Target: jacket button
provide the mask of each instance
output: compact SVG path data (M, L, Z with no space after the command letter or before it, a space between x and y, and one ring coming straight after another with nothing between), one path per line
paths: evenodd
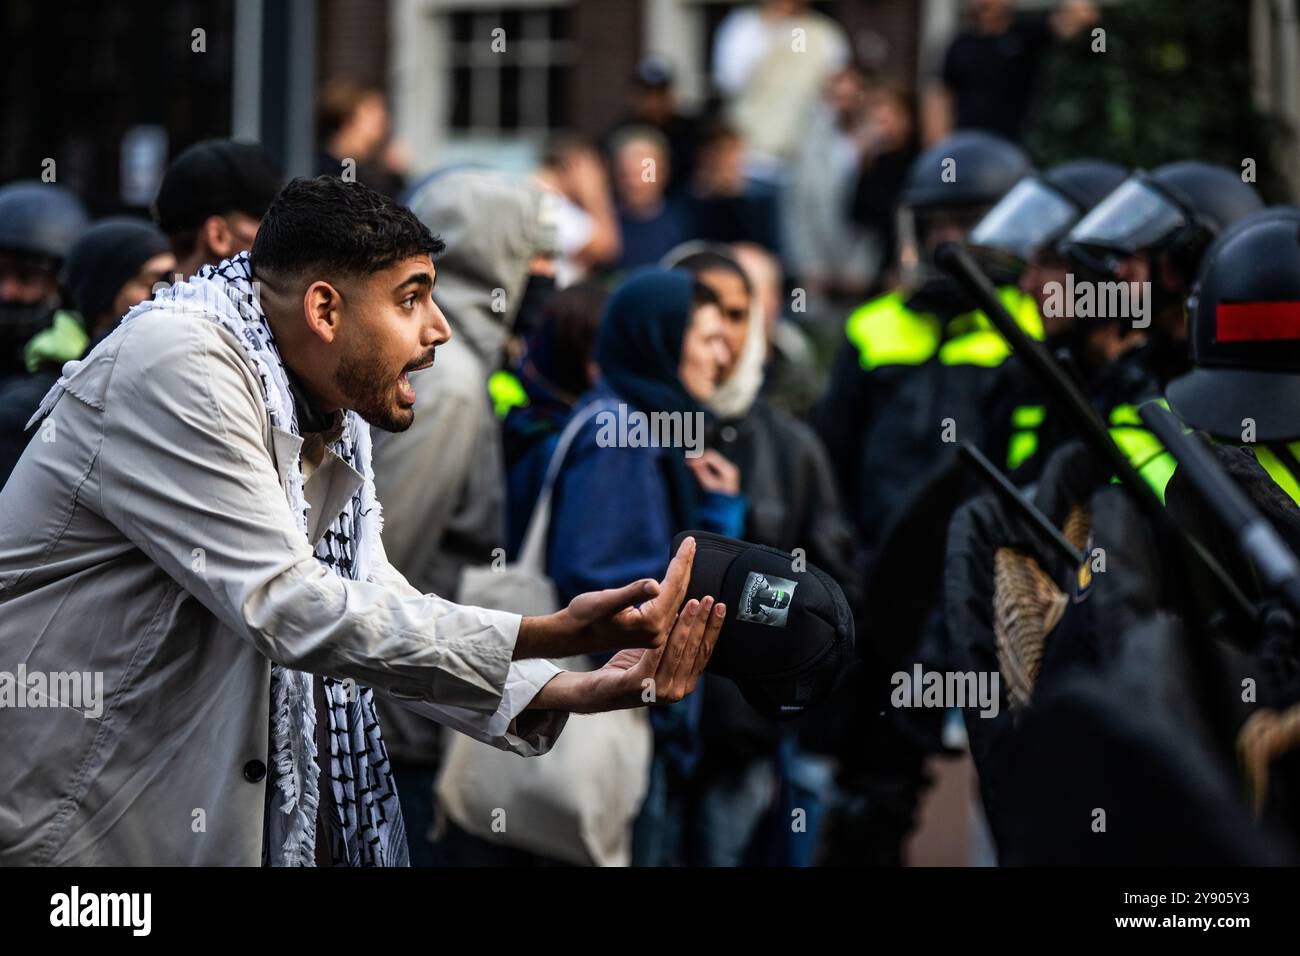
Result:
M266 772L266 765L260 760L254 759L247 762L244 766L243 771L243 775L246 780L252 783L260 782L265 776Z

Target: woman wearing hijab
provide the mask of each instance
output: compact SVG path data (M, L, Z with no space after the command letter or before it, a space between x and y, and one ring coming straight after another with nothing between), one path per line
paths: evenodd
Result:
M609 298L598 329L595 356L601 375L595 387L576 403L576 414L589 417L569 450L555 484L547 553L548 569L562 600L590 589L597 582L623 580L631 568L663 570L668 561L673 535L691 527L736 536L743 528L744 502L739 493L739 476L732 465L714 456L711 468L688 462L687 449L610 440L612 416L653 415L662 411L703 424L708 419L706 405L728 360L716 295L683 272L647 268L631 275Z
M671 251L662 264L688 272L718 296L730 360L708 405L716 420L707 444L739 467L742 492L748 504L743 539L805 556L840 582L850 597L858 590L857 548L852 524L842 512L829 461L818 437L809 426L773 406L761 395L768 352L763 310L754 293L754 282L725 245L692 241ZM701 707L702 760L693 780L691 863L709 866L739 866L752 854L775 793L798 789L797 805L807 810L807 829L794 841L775 849L776 863L807 863L813 842L822 781L830 777L825 760L796 745L796 735L763 718L743 698L732 682L705 675ZM798 726L809 743L818 744L807 719ZM780 832L789 834L787 812ZM812 777L815 785L805 788L801 780Z
M771 404L762 393L769 349L762 308L754 291L755 283L726 245L693 241L676 248L663 259L663 266L687 272L717 295L730 359L712 396L705 402L714 423L707 444L739 467L743 494L748 504L744 532L745 539L788 551L801 547L811 562L824 569L850 591L854 582L857 548L853 528L843 514L825 449L811 427Z
M601 375L594 388L577 401L574 415L586 418L560 468L554 487L546 566L562 600L594 587L603 588L635 576L661 573L668 560L673 536L684 529L699 529L737 537L743 528L745 505L736 468L715 452L688 459L686 449L611 441L610 415L627 418L664 412L690 416L699 440L708 416L706 404L714 394L722 370L729 362L716 294L684 272L650 268L635 272L610 295L597 332L595 356ZM671 705L650 712L656 740L649 793L634 830L633 864L666 865L683 862L679 829L683 816L681 802L698 754L698 703L688 698L686 707Z

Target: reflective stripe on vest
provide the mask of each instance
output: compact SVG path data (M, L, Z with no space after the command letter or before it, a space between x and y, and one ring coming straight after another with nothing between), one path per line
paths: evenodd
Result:
M507 370L498 370L489 377L488 388L497 418L504 418L513 407L526 407L529 403L528 395L517 376Z
M861 367L867 371L886 365L920 365L934 354L939 342L939 330L937 317L908 311L900 291L892 291L870 301L852 313L846 323L846 335L858 351Z
M968 330L942 343L939 318L931 314L914 312L906 307L903 294L897 289L874 299L852 313L846 323L846 336L857 349L861 367L867 371L890 365L921 365L937 353L941 364L997 367L1010 355L1010 348L981 312L975 311L952 318L950 325L967 326ZM997 291L1003 305L1025 332L1035 339L1043 338L1042 323L1033 299L1013 287L1002 287Z
M1011 434L1007 450L1006 461L1008 470L1013 470L1034 455L1038 447L1038 430L1045 418L1045 407L1041 405L1026 405L1013 408L1011 419L1014 430Z
M48 364L60 369L65 362L81 358L85 355L90 339L81 316L76 312L61 309L54 313L51 325L34 335L24 347L24 362L27 371L32 374Z
M1287 465L1265 445L1259 445L1254 448L1256 458L1272 479L1294 502L1300 505L1300 482ZM1300 441L1286 444L1293 455L1300 459Z
M1143 425L1136 406L1129 404L1121 404L1112 408L1109 417L1109 433L1116 444L1137 472L1155 492L1163 505L1166 488L1177 467L1176 459L1168 452L1154 434ZM1167 410L1167 402L1162 398L1155 401Z

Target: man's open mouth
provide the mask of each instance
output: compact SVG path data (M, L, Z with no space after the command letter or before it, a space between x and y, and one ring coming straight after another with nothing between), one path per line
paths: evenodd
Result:
M408 365L403 371L398 380L399 401L405 405L413 405L416 399L416 394L409 378L410 374L431 367L434 363L434 357L432 353L417 362Z

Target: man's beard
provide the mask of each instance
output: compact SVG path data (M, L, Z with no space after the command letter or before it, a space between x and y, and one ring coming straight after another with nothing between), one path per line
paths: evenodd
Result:
M409 428L413 420L413 410L399 407L393 398L398 375L386 368L377 350L369 349L342 359L335 375L335 384L348 399L351 409L373 426L389 432L401 432Z

